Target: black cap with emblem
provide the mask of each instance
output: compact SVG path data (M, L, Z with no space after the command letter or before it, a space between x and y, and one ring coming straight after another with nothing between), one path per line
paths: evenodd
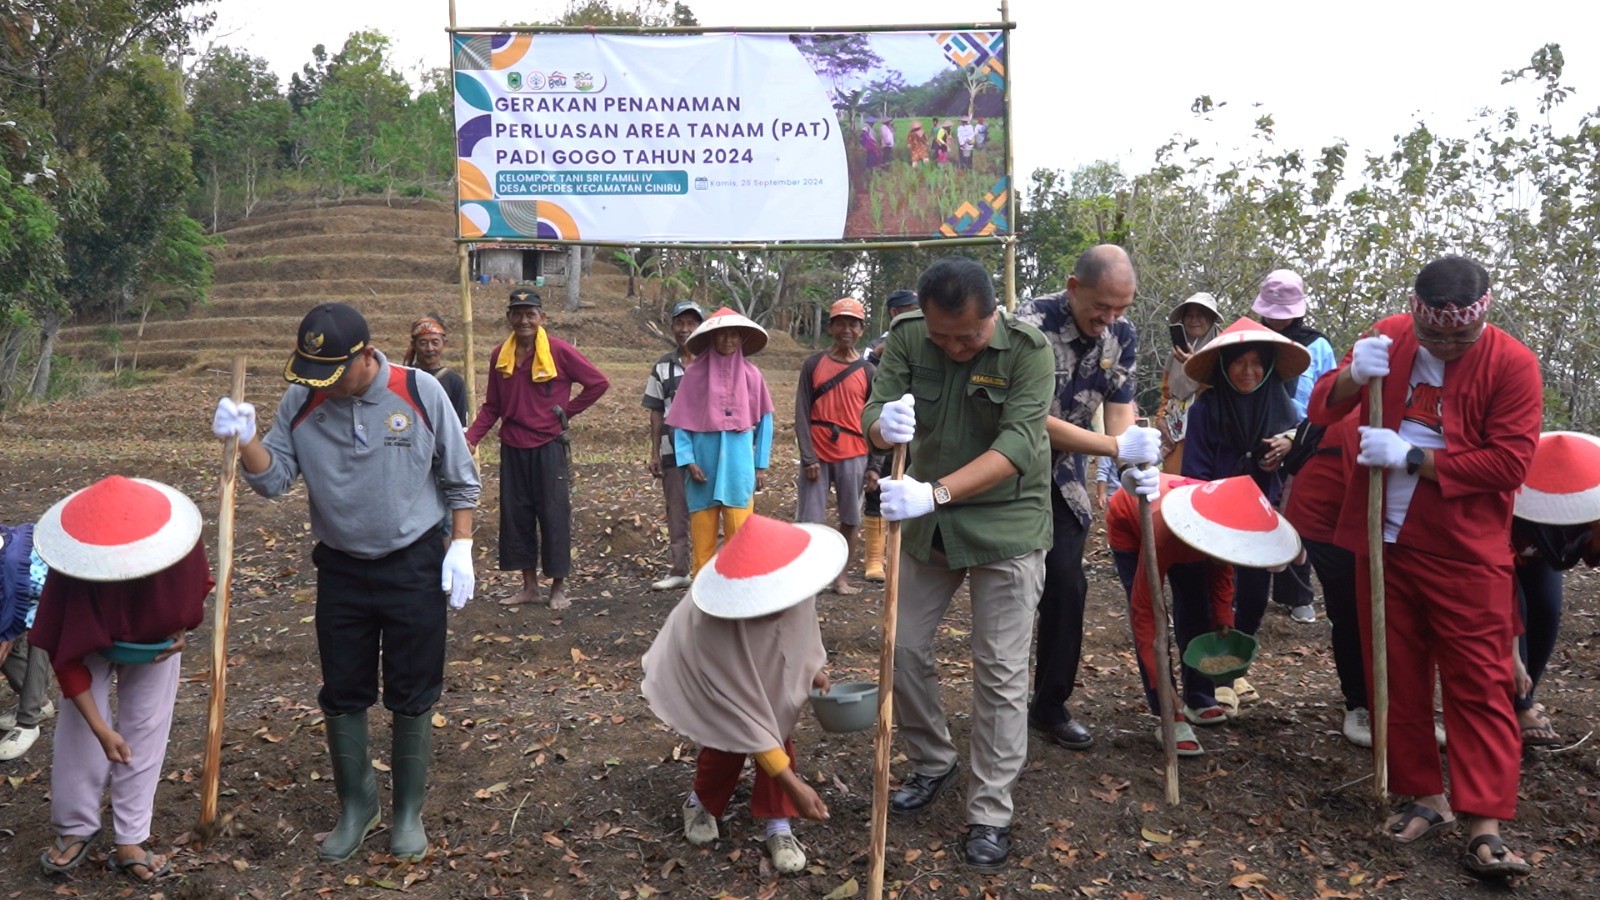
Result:
M304 317L299 327L296 348L284 370L285 380L315 388L327 388L342 376L351 358L367 347L371 341L368 323L355 308L343 303L328 303L317 306Z

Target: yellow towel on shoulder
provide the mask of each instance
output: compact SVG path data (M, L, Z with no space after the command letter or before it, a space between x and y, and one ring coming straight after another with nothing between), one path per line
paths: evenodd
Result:
M538 383L554 379L558 375L545 329L541 327L536 331L534 355L530 373L533 382ZM503 349L496 363L496 371L508 377L513 374L518 355L516 334L512 332L503 343Z

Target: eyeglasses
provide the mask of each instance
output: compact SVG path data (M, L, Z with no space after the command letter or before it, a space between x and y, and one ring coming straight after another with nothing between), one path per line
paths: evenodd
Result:
M1436 336L1436 332L1426 331L1414 324L1414 333L1419 343L1443 346L1470 346L1480 340L1484 332L1484 325L1480 323L1470 337L1462 338L1451 336Z

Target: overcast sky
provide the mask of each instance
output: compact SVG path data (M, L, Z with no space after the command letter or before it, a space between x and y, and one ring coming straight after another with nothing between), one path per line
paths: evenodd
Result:
M1533 0L1504 4L1353 0L1342 3L1270 2L1133 2L1089 4L1049 0L1013 0L1012 54L1015 169L1023 185L1035 167L1067 169L1102 159L1119 160L1130 173L1148 168L1155 148L1175 133L1201 138L1223 159L1242 154L1257 115L1273 114L1280 146L1313 150L1342 137L1358 150L1382 150L1421 117L1438 133L1467 136L1474 112L1520 104L1532 113L1533 88L1501 86L1502 71L1521 67L1544 42L1561 42L1567 63L1564 80L1579 90L1567 103L1567 119L1600 106L1600 3ZM218 27L198 44L225 43L265 58L285 83L323 42L333 54L353 30L376 29L392 38L394 66L413 75L423 69L448 66L449 3L441 0L218 0ZM689 0L702 25L850 26L992 22L999 20L999 5L948 0L808 0L799 4L722 0ZM566 4L549 0L457 0L457 23L461 28L551 18ZM1230 104L1208 123L1197 122L1189 108L1201 94Z

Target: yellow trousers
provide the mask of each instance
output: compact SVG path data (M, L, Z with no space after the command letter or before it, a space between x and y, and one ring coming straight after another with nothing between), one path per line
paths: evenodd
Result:
M725 541L733 536L753 511L754 498L752 495L751 504L741 508L717 506L691 512L690 523L692 558L692 575L696 575L717 551L719 523Z

